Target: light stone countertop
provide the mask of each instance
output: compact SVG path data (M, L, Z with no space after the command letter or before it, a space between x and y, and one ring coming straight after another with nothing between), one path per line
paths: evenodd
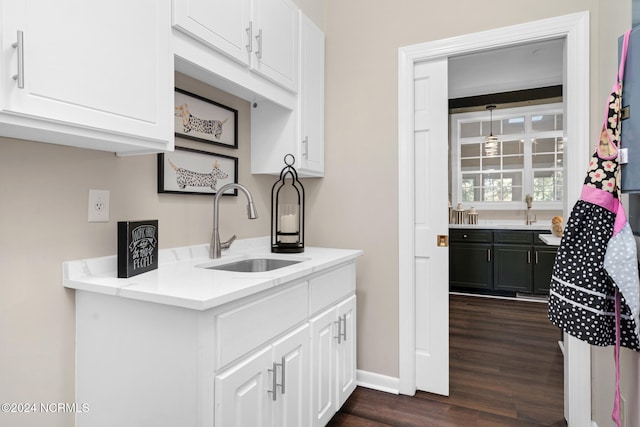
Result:
M546 244L550 246L560 246L561 241L561 237L558 237L551 234L547 235L540 235L539 238Z
M484 222L482 221L478 224L449 224L449 228L468 229L501 229L524 230L541 230L550 231L551 227L550 221L538 222L527 226L523 221L516 221Z
M277 254L271 253L269 237L237 240L229 251L224 251L221 259L215 260L209 258L209 244L159 250L158 269L128 278L117 278L117 255L63 262L63 285L68 288L105 294L199 310L206 310L304 277L353 260L363 254L361 250L306 247L302 254ZM296 259L302 259L300 263L267 272L246 273L207 269L200 267L242 260L250 257Z

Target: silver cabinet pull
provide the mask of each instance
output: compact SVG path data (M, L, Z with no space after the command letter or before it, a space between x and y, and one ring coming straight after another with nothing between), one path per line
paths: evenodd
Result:
M251 53L253 49L252 48L253 33L252 28L252 21L249 21L249 25L246 29L246 30L248 37L248 43L246 46L247 51L250 53Z
M527 253L527 263L530 264L531 264L531 253L530 249Z
M535 252L535 264L539 264L539 257L537 249Z
M308 159L308 154L309 150L308 145L308 136L305 136L304 140L302 141L304 149L303 153L303 157L306 159Z
M346 326L347 326L346 314L344 314L338 318L338 321L334 322L334 323L338 325L338 335L334 337L338 340L338 344L340 344L344 341L345 343L347 340Z
M487 249L487 262L491 262L491 249Z
M277 367L279 366L283 367L284 366L273 361L272 365L273 369L267 369L269 370L267 371L272 373L272 390L267 390L267 392L272 394L272 400L275 401L277 400L277 388L278 386L282 387L283 392L282 392L284 395L284 388L283 384L278 384L277 379ZM282 360L284 364L284 356ZM284 378L284 372L283 374L283 380Z
M12 43L12 47L17 49L18 62L17 67L17 74L13 76L13 79L17 81L18 88L23 89L24 87L24 50L23 31L19 30L17 32L17 42Z
M280 386L281 388L281 392L284 396L285 392L286 374L286 357L282 355L281 362L281 382Z
M258 59L261 59L262 57L262 29L259 29L258 33L255 37L258 43L258 49L255 53Z

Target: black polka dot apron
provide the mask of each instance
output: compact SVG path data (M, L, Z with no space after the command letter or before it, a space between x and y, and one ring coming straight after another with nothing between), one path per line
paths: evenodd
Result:
M551 322L567 333L592 345L604 346L613 345L616 364L616 396L612 417L619 427L619 347L624 346L640 352L640 283L635 241L619 199L618 174L619 169L618 154L620 135L622 80L630 30L625 34L622 56L617 80L608 99L606 116L598 145L591 159L580 197L569 216L555 261L550 288L548 316Z

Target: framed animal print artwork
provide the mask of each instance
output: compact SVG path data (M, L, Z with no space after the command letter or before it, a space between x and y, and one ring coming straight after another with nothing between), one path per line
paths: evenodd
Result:
M162 153L158 154L158 193L179 193L213 195L224 185L230 183L237 183L238 165L238 159L234 157L181 147L176 147L175 152ZM237 190L233 189L224 193L224 195L237 195Z
M238 120L238 111L234 109L180 89L175 88L175 135L184 138L214 144L231 148L238 148L237 132Z

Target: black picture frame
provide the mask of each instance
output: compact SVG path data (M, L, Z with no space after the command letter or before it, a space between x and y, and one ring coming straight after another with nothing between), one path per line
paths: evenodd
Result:
M174 120L175 136L192 140L221 146L234 149L238 149L238 114L237 110L203 97L175 87L174 97L175 109Z
M238 159L235 157L177 146L174 152L158 153L158 193L215 195L220 187L228 183L238 183ZM237 195L237 189L226 191L223 195Z

